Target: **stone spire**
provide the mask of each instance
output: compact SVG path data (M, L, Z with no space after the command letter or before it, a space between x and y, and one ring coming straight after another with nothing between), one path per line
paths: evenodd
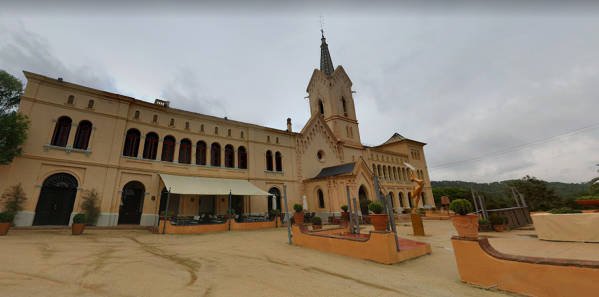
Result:
M327 75L331 75L334 71L334 69L332 61L326 41L323 30L321 29L321 54L320 67L320 71Z

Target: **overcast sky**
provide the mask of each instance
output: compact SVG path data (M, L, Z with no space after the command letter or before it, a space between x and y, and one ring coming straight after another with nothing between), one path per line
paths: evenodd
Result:
M24 80L22 69L152 102L156 98L169 99L173 107L284 129L286 118L291 116L295 131L299 131L309 117L306 89L312 70L320 65L320 15L324 15L324 27L334 66L342 65L352 80L362 142L371 145L381 144L395 132L426 143L425 152L432 180L496 181L531 175L551 181L582 182L598 175L599 151L599 10L585 1L566 6L544 2L542 6L493 5L478 1L448 5L442 2L421 6L405 2L401 5L381 3L375 6L358 6L348 3L341 8L312 2L302 6L287 6L279 2L261 2L252 6L239 4L224 6L183 2L179 6L142 5L136 2L100 7L36 3L35 10L24 4L0 10L0 68Z

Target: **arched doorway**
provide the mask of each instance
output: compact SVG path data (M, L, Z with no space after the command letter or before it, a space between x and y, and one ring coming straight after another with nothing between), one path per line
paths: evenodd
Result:
M135 181L131 181L125 185L123 189L120 203L118 224L140 224L140 221L143 207L143 203L145 192L145 188L143 184L139 182Z
M50 176L44 181L36 207L36 211L34 219L33 225L68 225L73 208L77 192L78 182L72 175L65 173L59 173Z
M273 187L268 191L271 195L275 196L276 204L276 208L273 208L273 201L272 197L269 197L268 202L268 208L269 214L273 209L282 210L281 199L281 195L279 189L275 187Z
M369 198L368 200L367 190L364 185L361 185L359 189L359 200L360 208L362 215L367 215L369 214L368 210Z

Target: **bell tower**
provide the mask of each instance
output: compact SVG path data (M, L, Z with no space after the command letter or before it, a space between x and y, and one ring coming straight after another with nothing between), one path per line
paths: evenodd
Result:
M315 69L307 89L310 104L311 116L322 116L337 138L348 144L356 145L361 147L360 137L354 102L353 94L351 89L352 83L342 66L334 68L326 39L321 29L321 47L320 69Z

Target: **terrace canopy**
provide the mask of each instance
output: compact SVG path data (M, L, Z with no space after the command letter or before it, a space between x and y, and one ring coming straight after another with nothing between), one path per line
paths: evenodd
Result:
M182 176L163 174L159 174L169 192L174 194L209 195L230 195L265 196L271 196L272 194L262 190L246 180L230 179Z

